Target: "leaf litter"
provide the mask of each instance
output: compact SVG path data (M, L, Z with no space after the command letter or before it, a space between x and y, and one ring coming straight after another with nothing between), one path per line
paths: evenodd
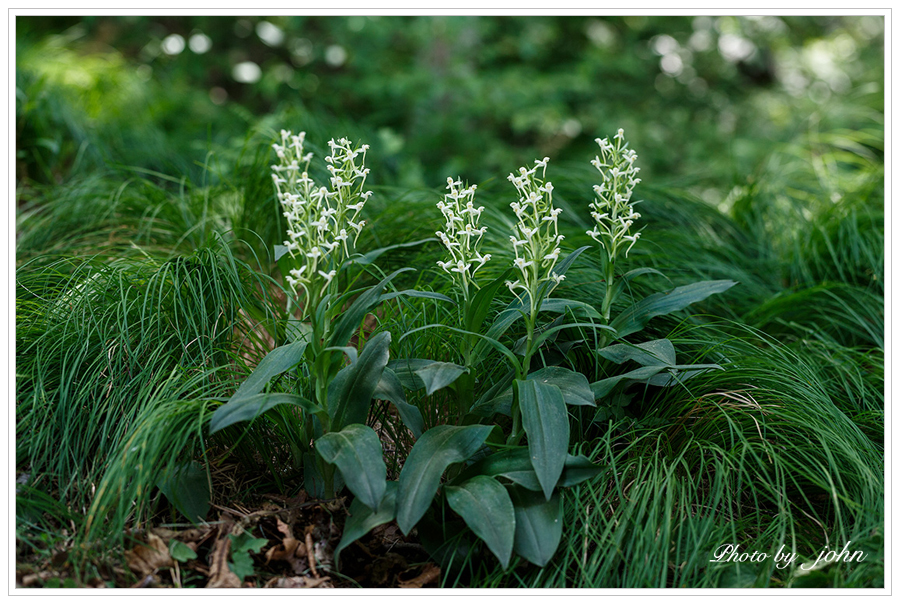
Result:
M403 536L394 522L378 527L342 551L340 573L336 570L334 551L340 540L349 501L344 497L326 501L309 500L305 491L291 498L271 494L253 508L214 506L218 511L217 521L181 530L173 530L169 524L131 533L129 547L116 558L114 554L93 562L94 576L83 581L66 554L42 560L39 567L24 560L17 568L16 587L30 587L235 588L342 588L357 587L418 588L439 586L441 569L430 562L424 548L411 537Z

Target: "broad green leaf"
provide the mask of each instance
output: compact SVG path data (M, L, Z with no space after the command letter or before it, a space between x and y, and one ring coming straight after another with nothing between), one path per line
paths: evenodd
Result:
M249 532L244 532L238 535L230 534L231 545L230 552L231 562L227 562L230 569L242 582L248 576L254 574L254 567L250 552L257 552L268 543L268 539L253 538Z
M447 386L455 381L463 373L467 371L465 367L454 363L442 362L425 359L415 359L411 358L392 361L387 365L397 376L400 381L407 389L414 390L425 388L428 396L438 390Z
M353 264L364 265L370 264L383 254L389 251L417 246L427 242L438 241L436 238L428 238L416 241L392 245L376 249L362 255L354 255L344 261L342 268Z
M668 339L661 339L635 344L624 343L608 346L598 351L598 354L611 361L620 364L632 359L643 366L656 366L660 365L671 366L676 364L676 354L674 346Z
M286 404L296 405L309 414L315 414L323 412L314 403L297 395L282 393L263 393L236 400L233 396L230 401L218 408L213 414L210 421L210 434L214 433L235 423L246 421L252 421L277 405Z
M373 395L374 399L387 400L393 404L405 426L412 432L415 438L419 438L424 430L424 421L420 410L415 406L408 403L401 383L398 377L390 368L390 362L384 369L379 382Z
M339 570L339 560L341 552L350 544L364 536L370 531L378 526L391 522L395 518L396 512L397 483L392 481L387 483L384 495L376 511L371 510L358 499L354 499L350 506L341 539L334 552L334 559Z
M512 394L511 385L515 375L514 371L510 370L503 378L499 380L493 385L483 394L479 398L472 406L469 411L472 416L481 417L489 417L495 413L500 413L510 416L511 412Z
M189 520L195 524L203 522L210 507L209 502L211 498L208 475L199 463L193 461L188 463L169 467L165 469L157 485L170 503L171 503Z
M514 506L516 524L515 528L514 551L532 563L542 567L548 563L558 548L562 532L562 502L559 492L555 493L548 501L541 494L523 489L512 487L509 492Z
M594 464L590 459L583 455L574 456L570 455L567 458L564 470L557 487L569 487L574 486L592 478L601 472L606 468Z
M313 451L302 454L304 488L312 499L325 499L325 479L320 465L325 464L324 460ZM339 468L333 466L332 488L335 493L340 492L345 485L343 476Z
M623 380L633 380L638 381L648 379L661 372L667 369L665 366L645 366L626 373L594 382L590 384L591 389L596 400L604 398Z
M550 498L564 467L569 443L569 422L564 399L561 391L557 386L532 380L517 381L518 400L522 418L523 427L528 438L528 446L532 465L542 487L546 499Z
M508 389L501 394L489 400L479 401L470 409L470 413L478 417L488 418L495 414L500 414L510 417L513 398L512 390Z
M390 332L382 332L367 342L356 363L342 369L328 388L328 411L332 418L331 430L339 430L351 424L364 424L367 418L370 404L384 368L388 362L391 337Z
M529 452L525 446L496 452L474 463L464 470L452 483L458 484L475 476L481 475L506 478L529 490L536 491L543 491L532 466ZM582 455L575 456L567 454L564 468L556 487L571 487L600 473L605 468L594 464L586 457Z
M561 391L566 404L578 406L595 406L594 397L587 379L584 375L566 368L555 366L549 366L528 374L527 379L557 386Z
M176 539L172 539L169 544L169 550L170 554L173 559L183 563L197 558L197 553L184 543Z
M314 452L303 453L302 459L303 461L303 468L304 488L313 499L325 499L325 480L321 473L317 463L318 458Z
M515 531L515 515L512 502L505 488L493 478L486 476L476 476L458 486L446 486L445 491L450 507L462 517L475 534L485 542L493 554L497 557L504 569L507 568L512 553Z
M301 321L291 317L287 322L286 329L286 337L289 342L297 342L301 341L309 343L311 341L312 331L312 327L311 323Z
M552 366L543 368L528 375L526 379L550 383L559 387L567 405L595 406L593 394L586 377L581 374L561 367ZM510 416L513 399L512 387L507 387L501 394L495 394L491 399L481 398L472 408L470 412L481 417L489 417L495 413Z
M284 255L288 253L288 248L285 246L277 243L274 247L274 259L276 262L281 259Z
M303 359L304 353L308 343L301 340L275 348L266 355L229 400L229 402L247 398L261 392L265 387L271 378L288 370L300 363Z
M611 325L617 332L620 338L641 330L649 320L654 317L681 310L694 303L703 300L711 295L724 292L737 283L730 280L716 280L699 282L677 287L669 292L662 292L650 295L624 311L612 321Z
M356 332L364 318L371 308L377 304L382 291L389 282L400 273L412 270L412 268L403 268L393 272L377 284L371 287L360 294L347 310L341 312L333 327L329 346L345 346L352 336Z
M326 351L337 351L341 352L346 355L351 365L355 364L358 359L358 351L355 347L351 346L346 346L340 347L334 346L336 347L330 347L323 349Z
M428 396L441 389L453 383L461 375L468 370L463 366L447 362L438 362L436 361L418 368L415 372L423 382Z
M426 359L409 358L391 360L387 366L396 376L404 387L409 390L416 390L424 388L425 384L417 373L417 370L426 366L434 362L434 361Z
M380 439L372 428L361 424L353 424L345 427L338 432L330 432L317 439L314 446L324 460L337 466L340 470L351 492L373 511L377 509L383 497L386 483L386 467L383 460Z
M425 512L438 489L442 474L450 464L465 461L478 451L492 430L492 426L476 425L458 427L443 425L427 430L413 447L400 473L399 480L397 519L399 527L404 534L408 534Z

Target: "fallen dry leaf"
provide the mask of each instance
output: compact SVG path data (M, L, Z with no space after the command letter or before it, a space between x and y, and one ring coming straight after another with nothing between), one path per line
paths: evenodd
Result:
M439 580L441 569L432 563L427 563L419 576L406 581L400 581L399 586L401 588L421 588L430 583Z
M316 568L315 552L312 535L312 529L315 527L311 526L307 528L305 538L305 546L307 553L309 567L315 578L320 578Z
M47 571L43 571L41 572L27 575L22 578L21 583L22 587L29 587L42 584L54 576L53 572Z
M158 568L173 566L173 561L170 555L169 550L164 541L157 534L147 533L147 544L139 544L131 550L124 552L129 567L137 576L144 577L154 574Z
M276 516L276 520L278 529L284 536L282 543L274 545L265 553L267 562L283 561L290 565L293 571L298 574L302 573L308 569L306 549L304 544L295 538L289 525Z
M209 581L206 586L208 588L237 588L241 587L240 579L231 570L228 566L227 560L231 541L226 533L219 538L216 542L210 557Z
M284 577L278 578L272 586L276 588L333 588L330 577L314 578L298 576L299 577Z

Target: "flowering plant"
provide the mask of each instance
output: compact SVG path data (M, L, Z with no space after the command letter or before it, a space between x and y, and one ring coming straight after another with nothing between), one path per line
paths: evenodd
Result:
M281 162L273 168L273 182L288 225L288 238L280 249L286 282L302 303L302 329L286 330L291 341L272 350L211 420L212 432L255 418L279 405L294 405L300 413L280 415L281 424L298 415L302 420L298 442L307 490L315 496L335 496L344 482L355 496L335 560L344 547L376 526L394 520L406 534L430 514L443 520L435 529L441 542L464 535L444 506L449 506L506 568L514 552L537 565L546 565L556 551L562 532L561 490L597 475L603 469L583 455L569 455L570 437L604 421L604 401L637 383L667 386L717 365L676 365L674 345L667 339L632 344L621 339L642 329L651 318L681 309L733 285L729 280L690 284L640 300L611 320L612 305L628 280L652 268L616 275L616 261L627 255L641 234L630 230L640 215L634 210L633 189L641 181L621 129L611 142L599 138L600 154L592 162L601 174L590 209L596 225L587 233L601 245L606 289L601 313L586 302L550 297L586 246L563 255L559 221L562 209L553 207L553 185L545 178L549 157L508 175L517 195L510 205L516 218L510 238L511 266L498 279L477 284L476 275L492 258L480 250L487 227L479 225L484 207L475 205L475 187L450 178L438 207L445 225L436 234L448 255L437 264L458 286L458 325L424 325L403 335L436 327L465 336L459 350L463 365L418 358L389 360L390 331L371 337L360 351L349 343L372 307L399 294L453 301L441 294L411 290L381 294L400 269L367 290L339 289L342 271L369 263L388 247L359 257L352 252L364 223L360 218L366 199L365 145L357 147L345 139L330 142L329 186L318 187L307 173L312 154L304 153L305 136L283 131L274 148ZM366 423L373 398L389 401L417 440L403 463L397 482L387 481L379 436ZM443 388L456 391L459 411L455 425L439 424L426 431L420 410L406 401L405 390L425 390L426 397ZM595 370L630 361L642 367L592 382L583 373L558 365L577 346L596 359ZM269 380L305 362L295 383L309 385L312 395L265 391ZM493 350L506 361L506 375L488 386L475 375ZM489 321L494 299L507 285L515 298ZM521 319L525 334L509 345L506 332ZM570 421L581 422L579 431L570 431ZM484 387L476 401L476 384Z
M610 143L607 138L596 140L600 148L600 155L594 158L591 163L601 173L602 183L593 186L597 198L589 206L596 225L586 233L599 243L605 253L605 274L606 290L601 311L604 321L609 322L611 305L615 296L615 267L617 258L622 248L627 244L624 254L627 258L628 253L640 237L640 231L630 235L630 230L634 223L641 215L633 209L637 202L632 200L634 187L642 180L636 176L640 169L634 165L637 155L634 150L629 149L624 137L624 130L620 128L613 138L616 143Z
M537 312L541 297L539 290L547 286L546 295L566 277L553 271L562 250L557 246L565 237L558 233L558 217L562 210L553 207L552 198L553 184L548 181L544 182L549 157L541 160L535 160L535 165L532 169L519 168L518 174L510 173L508 179L516 188L520 198L510 204L518 221L510 238L515 256L513 264L520 272L520 278L515 281L508 281L507 286L515 295L518 288L528 293L531 315ZM537 176L537 170L541 168L541 177Z
M372 192L363 190L369 169L364 166L367 144L353 149L352 143L345 138L328 141L332 152L325 159L330 176L329 187L317 186L307 172L313 153L304 154L305 131L295 136L290 131L281 130L281 144L272 144L280 163L272 166L272 176L287 225L288 239L282 244L296 265L284 278L295 293L303 292L308 301L322 296L335 277L343 261L349 256L366 222L358 218Z
M313 154L304 152L305 135L281 130L281 143L272 145L280 162L272 167L275 190L287 222L287 239L275 254L290 289L301 301L302 317L289 320L288 342L267 354L227 403L215 411L211 424L212 432L255 418L273 407L286 404L299 407L301 422L295 442L308 493L331 498L343 483L372 509L377 509L386 488L386 469L382 459L380 441L373 429L365 425L371 401L381 383L389 357L390 332L383 332L371 338L360 351L349 343L371 308L382 301L382 291L398 273L411 269L399 269L368 289L340 291L338 283L340 272L367 263L365 259L350 262L355 244L366 222L359 217L372 192L363 190L369 170L364 165L368 145L355 146L345 138L328 142L331 152L324 160L330 176L328 186L317 186L307 171ZM269 380L304 363L298 374L297 386L308 385L311 395L264 392ZM422 432L422 414L388 383L391 392L380 396L394 403L400 415L414 433ZM373 257L391 248L372 251Z
M490 254L481 255L480 245L487 228L478 226L484 207L475 208L474 199L476 184L461 190L461 182L448 177L446 188L450 190L437 205L445 220L444 230L435 233L450 254L450 260L437 262L438 266L452 277L462 294L465 301L470 299L470 286L475 284L474 276L491 258Z

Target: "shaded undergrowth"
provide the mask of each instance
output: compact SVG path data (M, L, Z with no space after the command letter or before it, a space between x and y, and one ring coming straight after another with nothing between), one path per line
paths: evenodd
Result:
M682 362L717 363L723 367L669 388L632 386L635 397L620 420L591 424L589 415L572 420L586 440L581 452L607 468L593 480L569 490L564 499L567 529L555 559L543 570L523 562L504 572L477 549L443 573L443 584L485 587L622 587L877 586L884 582L884 256L882 143L867 130L805 135L797 144L778 149L752 185L739 184L718 209L674 187L647 187L641 211L647 219L646 236L623 270L651 265L664 273L630 281L633 298L699 279L735 279L740 285L676 317L653 320L647 333L673 340ZM272 347L285 341L283 295L269 252L283 231L266 176L268 157L259 144L273 135L278 116L259 121L241 148L224 149L189 178L153 172L159 166L111 167L53 182L29 182L19 201L16 284L16 401L17 535L24 549L41 550L59 542L121 547L124 532L164 519L182 521L157 488L167 470L198 462L215 503L227 504L263 491L294 495L302 484L298 415L281 407L256 420L249 431L236 427L208 438L207 418ZM452 322L452 313L438 301L396 298L366 320L361 338L384 329L395 334L390 356L459 361L454 338L430 329L401 340L398 336L424 324ZM371 248L430 237L437 226L436 191L397 189L381 183L368 209L371 225L359 247ZM593 174L582 166L551 166L548 173L557 185L562 228L572 249L590 242L584 233ZM486 250L498 260L484 268L490 278L509 265L509 183L498 179L479 184L479 203L486 205ZM443 289L435 263L441 254L434 241L384 255L378 262L385 272L408 265L418 269L397 288ZM604 287L596 257L591 250L578 259L558 295L596 304ZM710 563L717 546L733 542L750 551L776 552L781 545L800 555L794 567ZM384 405L369 418L386 443L388 474L397 472L413 439ZM835 564L798 574L796 566L848 541L868 554L865 564ZM422 411L426 428L446 420L450 403L445 392L426 397L420 392L409 397ZM482 393L504 377L492 358L476 369ZM611 369L593 359L566 359L593 382ZM290 379L271 385L287 392Z

